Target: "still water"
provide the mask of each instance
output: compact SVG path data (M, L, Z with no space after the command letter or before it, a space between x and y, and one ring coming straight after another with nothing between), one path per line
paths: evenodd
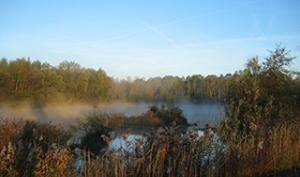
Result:
M42 122L50 122L48 121L63 123L63 124L70 123L74 122L75 119L79 119L84 117L88 113L92 111L102 111L108 113L119 113L123 114L127 116L132 116L141 114L148 111L149 107L153 105L159 106L163 103L154 104L148 103L116 103L112 104L106 104L94 106L86 105L56 105L48 106L41 108L33 108L29 106L10 107L6 106L0 106L0 118L18 118L41 121ZM222 104L218 104L214 103L208 104L181 103L180 103L174 104L182 109L184 115L188 120L189 123L196 123L201 126L207 123L213 124L220 120L224 118L224 107Z

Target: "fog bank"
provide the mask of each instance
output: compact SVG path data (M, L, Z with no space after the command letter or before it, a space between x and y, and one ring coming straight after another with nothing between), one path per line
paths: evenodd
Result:
M36 107L29 104L22 104L17 106L1 105L0 110L0 117L5 118L9 118L31 120L35 120L41 122L51 122L55 124L59 124L70 125L76 123L76 119L82 118L88 113L92 111L101 111L107 113L118 113L123 114L126 116L133 116L141 114L147 111L151 105L155 105L159 106L164 103L155 103L157 104L149 103L111 103L109 104L101 104L94 106L86 104L77 104L73 105L63 104L50 105L41 107ZM196 104L188 102L184 102L175 104L175 105L180 107L182 110L189 123L196 123L200 125L207 123L214 123L224 118L224 106L220 104L212 103L200 104Z

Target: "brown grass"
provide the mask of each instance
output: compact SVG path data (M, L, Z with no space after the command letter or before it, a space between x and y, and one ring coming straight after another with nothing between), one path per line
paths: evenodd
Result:
M96 156L92 154L89 150L81 150L81 156L85 163L76 171L75 162L79 155L65 145L60 145L55 142L51 144L46 152L43 151L40 144L36 143L32 147L34 150L35 161L31 161L34 165L33 176L47 176L51 177L64 176L105 177L213 177L221 176L232 177L273 176L299 176L300 158L300 129L299 125L290 124L281 126L271 130L263 135L255 137L245 137L237 144L223 144L219 142L216 137L210 135L199 137L193 132L187 133L183 135L178 134L174 127L168 128L161 128L152 133L148 138L145 144L138 144L134 152L128 152L118 153L107 150ZM1 144L8 144L2 146L0 165L0 176L18 176L19 169L16 168L15 162L16 158L15 155L18 150L18 146L8 142L17 142L12 139L17 136L13 132L19 132L12 128L12 133L2 134L0 135L6 138L1 139ZM10 130L13 124L6 122L1 125L6 130Z

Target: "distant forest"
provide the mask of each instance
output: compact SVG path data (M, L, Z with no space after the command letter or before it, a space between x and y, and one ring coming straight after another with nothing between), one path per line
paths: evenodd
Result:
M183 100L197 102L203 102L210 101L223 102L229 93L230 87L233 83L240 82L243 75L248 72L251 62L257 65L258 69L269 69L267 63L260 65L257 57L250 60L244 70L238 71L233 74L221 75L211 75L205 76L199 75L195 75L184 77L170 76L149 78L149 79L138 78L133 80L129 79L118 80L109 76L100 68L97 70L80 66L78 63L71 61L63 61L57 66L53 66L47 63L38 61L31 61L30 59L20 58L13 60L1 59L0 64L0 102L19 101L29 101L38 105L40 104L64 101L69 103L84 102L94 104L113 101L122 101L137 102L141 101L150 102L156 102L160 101L169 102L181 101ZM295 89L299 87L300 79L298 74L289 73L289 78L291 86L296 88L288 90L295 92ZM269 65L277 65L281 63L269 63ZM275 54L271 53L270 57Z
M159 101L172 102L181 100L198 101L219 101L223 99L227 91L228 83L231 77L230 75L224 76L209 75L205 77L200 75L196 75L185 77L169 76L146 79L138 78L134 80L127 79L121 80L117 80L109 76L101 69L96 70L94 69L81 67L78 63L67 61L63 61L56 67L49 64L38 61L32 61L28 59L23 58L19 59L11 60L2 59L0 62L0 101L21 100L31 101L38 104L41 103L63 100L69 102L80 102L95 103L113 101L125 101L136 102L141 101L152 102Z

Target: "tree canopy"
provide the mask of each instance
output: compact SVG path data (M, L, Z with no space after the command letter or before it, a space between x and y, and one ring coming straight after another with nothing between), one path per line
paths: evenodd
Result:
M32 62L30 59L20 58L21 59L10 60L2 59L0 62L0 101L13 101L26 100L38 104L56 101L77 102L86 102L94 104L101 102L112 101L116 100L123 101L139 102L137 101L154 102L160 101L169 102L173 102L182 100L199 101L221 101L225 97L229 76L222 76L210 75L206 77L200 75L196 75L184 77L170 76L150 78L148 79L138 78L134 80L128 79L124 79L119 81L109 76L100 68L96 70L91 68L85 68L74 62L66 61L61 62L58 66L52 66L47 63L43 63L37 60Z

